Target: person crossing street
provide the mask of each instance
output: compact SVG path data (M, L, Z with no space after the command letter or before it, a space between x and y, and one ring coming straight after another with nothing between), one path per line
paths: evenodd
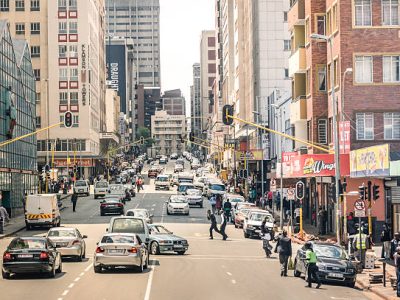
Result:
M213 231L217 232L217 233L221 234L221 233L217 226L217 223L215 215L210 211L212 210L208 210L207 213L207 217L209 221L210 219L211 225L209 230L210 234L210 239L213 239Z
M225 232L225 229L227 224L228 218L226 214L227 213L222 213L221 216L221 220L220 233L223 237L223 240L226 240L228 237Z
M71 201L73 206L73 212L76 212L76 206L78 198L78 195L74 192L71 197Z
M277 238L277 242L275 250L276 251L274 252L279 254L279 260L281 267L281 276L287 276L288 264L289 257L293 256L292 255L292 251L291 240L287 235L287 231L283 230L282 234Z

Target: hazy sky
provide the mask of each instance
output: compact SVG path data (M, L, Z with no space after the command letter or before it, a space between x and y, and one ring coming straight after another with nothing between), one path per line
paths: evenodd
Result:
M192 65L196 62L200 62L200 36L202 30L213 29L215 25L214 8L214 0L160 0L160 7L161 55L161 80L162 90L176 89L180 87L186 99L187 107L190 102L190 86L192 83Z

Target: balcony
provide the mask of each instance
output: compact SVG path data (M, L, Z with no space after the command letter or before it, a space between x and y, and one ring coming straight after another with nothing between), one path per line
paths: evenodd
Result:
M291 0L291 7L288 13L288 29L290 30L296 25L300 25L304 24L305 20L305 1L303 0Z
M291 114L290 119L292 123L293 123L299 120L303 120L307 118L307 106L306 97L304 96L300 96L294 99L293 99L291 104L290 111Z
M289 77L293 77L295 73L304 73L306 70L306 52L304 47L300 47L290 56L289 61Z

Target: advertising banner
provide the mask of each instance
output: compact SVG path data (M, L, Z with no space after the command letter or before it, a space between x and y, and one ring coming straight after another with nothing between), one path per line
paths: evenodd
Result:
M339 122L339 139L340 153L343 154L349 154L350 150L350 121L342 121L344 122Z
M389 156L389 144L384 144L360 149L356 150L350 152L350 176L355 178L360 177L388 176L390 175Z
M77 166L80 167L92 167L94 166L93 161L91 158L83 158L81 159L79 158L77 156L75 161ZM63 167L67 168L68 166L68 164L67 159L54 159L54 167ZM70 168L74 166L74 161L73 157L71 157L69 166Z
M239 160L243 160L244 162L245 158L247 160L263 160L263 150L251 150L247 151L237 151L238 157Z
M118 94L120 97L121 112L127 113L126 81L126 49L125 45L106 45L107 59L107 83L110 88L118 92Z

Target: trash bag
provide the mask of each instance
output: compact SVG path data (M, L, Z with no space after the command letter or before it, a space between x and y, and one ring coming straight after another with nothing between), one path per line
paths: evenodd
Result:
M294 270L294 263L291 256L290 258L289 256L288 266L288 270Z

